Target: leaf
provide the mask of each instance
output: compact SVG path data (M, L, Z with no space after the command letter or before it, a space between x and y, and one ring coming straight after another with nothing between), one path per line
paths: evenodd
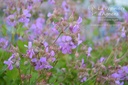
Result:
M3 36L6 36L7 32L7 28L5 24L3 25L2 26L2 32Z
M26 52L26 48L23 46L28 44L26 43L28 42L24 42L20 40L18 40L17 43L18 47L20 51L20 52L25 53Z
M19 78L19 74L17 69L15 67L14 69L10 71L9 69L6 73L6 75L7 77L13 80L17 80L15 79Z
M21 24L20 23L17 30L17 34L21 36L23 36L25 32L27 29L28 28L23 28L23 25Z

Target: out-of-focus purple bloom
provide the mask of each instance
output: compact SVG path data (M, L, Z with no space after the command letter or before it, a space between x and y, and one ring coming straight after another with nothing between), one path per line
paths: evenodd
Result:
M31 17L30 11L26 9L24 10L23 11L23 16L30 17Z
M32 42L28 42L28 46L27 55L30 57L28 58L32 58L35 54L34 51L32 47Z
M29 12L30 11L26 9L21 12L23 13L20 19L19 18L19 22L21 22L25 24L26 24L30 21L29 17L30 19L31 15Z
M55 52L53 50L50 52L51 56L55 56Z
M79 32L80 28L79 30L79 25L73 25L75 26L70 26L69 28L72 33L75 33Z
M123 66L122 69L127 75L128 73L128 66Z
M33 62L37 62L37 58L34 58L30 60Z
M77 42L78 40L78 44L79 46L82 42L82 40L80 38L80 34L78 34L78 38Z
M46 57L41 57L39 60L35 58L34 57L31 61L36 64L35 69L36 70L49 69L53 68L47 61Z
M121 82L119 81L126 80L128 79L128 66L124 66L122 67L116 72L111 75L111 77L115 79L115 83L118 85L123 85L125 83L123 82L119 83Z
M52 35L58 35L59 33L59 32L56 28L52 28L51 31L52 31Z
M87 65L84 63L84 59L82 59L81 66L83 68Z
M66 11L69 11L69 8L65 0L64 2L63 0L62 5L62 9L63 7L64 11L68 12Z
M125 28L124 26L121 33L121 37L125 37L126 35Z
M70 27L69 28L72 33L78 33L80 29L80 23L82 23L82 18L80 16L77 21L77 24L73 26L74 25L70 25Z
M72 49L76 48L76 45L72 42L72 38L69 36L62 36L62 37L57 40L59 41L57 41L60 47L63 54L71 54L72 50Z
M15 19L15 15L13 14L11 15L9 15L6 19L7 24L11 26L15 26L17 24Z
M27 31L31 33L29 37L30 40L33 40L42 33L43 28L45 20L43 18L39 17L40 18L37 18L35 23L31 24L30 29Z
M43 43L45 48L49 45L47 44L49 43L45 42Z
M90 54L92 50L92 48L90 47L88 47L87 56L91 56L91 54Z
M9 43L6 39L2 38L0 38L0 47L4 49L6 49Z
M55 0L49 0L47 1L51 4L55 4Z
M116 79L120 79L121 78L120 74L116 73L114 73L110 76Z
M104 59L106 58L102 57L97 61L100 63L104 62L106 60Z
M110 37L108 36L105 37L105 42L109 42L110 41Z
M4 61L4 64L8 65L8 69L11 70L13 69L13 64L15 63L11 60L15 58L15 57L14 53L8 60L9 61Z
M43 25L45 21L43 18L37 18L36 21L36 27L41 30L42 28L43 30Z
M87 79L88 78L84 77L81 79L81 82L85 82Z
M78 24L82 23L82 18L80 16L77 21L77 25Z
M127 23L128 21L128 11L126 14L125 12L123 16Z
M47 17L51 17L53 15L49 12L47 15Z
M114 82L118 85L124 85L124 82L116 81Z

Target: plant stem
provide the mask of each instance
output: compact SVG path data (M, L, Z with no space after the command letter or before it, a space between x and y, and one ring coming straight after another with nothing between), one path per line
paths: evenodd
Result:
M19 75L20 77L21 85L23 85L22 81L21 74L20 68L18 68Z

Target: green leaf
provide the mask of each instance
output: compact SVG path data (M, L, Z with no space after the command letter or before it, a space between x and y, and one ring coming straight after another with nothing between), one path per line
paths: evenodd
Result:
M7 28L5 24L3 24L2 27L2 32L3 36L6 36L7 32Z
M27 28L23 28L23 25L21 24L18 25L17 33L18 35L23 36L25 31L26 29L27 31Z
M19 74L17 69L16 68L10 71L9 69L6 73L6 76L11 79L13 80L17 80L15 79L19 78Z

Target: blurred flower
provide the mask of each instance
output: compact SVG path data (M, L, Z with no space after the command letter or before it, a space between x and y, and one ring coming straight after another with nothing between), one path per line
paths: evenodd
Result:
M35 70L50 69L53 68L46 60L46 57L41 57L39 60L35 58L34 57L31 61L36 64L35 66Z
M9 43L6 39L2 38L0 38L0 48L5 49L6 49Z
M34 57L32 56L35 55L34 51L32 47L32 42L28 42L28 46L26 47L28 47L27 54L29 57L30 58Z
M121 33L121 37L126 37L125 27L123 27Z
M8 65L8 69L11 70L13 69L13 64L15 63L11 60L15 58L15 55L13 53L12 56L7 60L9 61L3 61L5 62L3 63Z
M82 59L81 66L83 68L85 68L86 64L84 63L84 59Z
M99 63L103 63L105 60L104 56L103 58L102 56L98 61Z
M82 22L82 18L80 17L79 17L76 24L74 26L72 25L71 24L69 28L72 33L78 33L80 29L80 23Z
M13 14L9 15L6 19L6 23L11 26L16 26L17 23L15 19L15 14Z
M68 12L66 11L69 11L69 8L65 0L64 2L63 0L62 5L62 9L63 7L64 11Z
M77 25L78 24L82 23L82 18L80 16L77 21Z
M85 82L87 79L88 78L84 77L81 79L81 82Z
M128 80L128 66L124 66L122 67L116 72L112 74L111 73L111 77L115 79L115 83L118 85L123 85L125 83L123 82L119 82L123 80Z
M62 37L58 39L58 43L60 47L63 54L71 54L72 50L72 49L76 48L76 45L72 42L72 38L69 36L62 36Z
M124 85L124 82L116 81L114 82L118 85Z
M90 54L92 50L92 48L90 47L88 47L87 56L91 56L91 54Z
M49 0L47 1L51 4L55 4L55 0Z
M19 19L19 22L21 22L25 24L26 24L30 21L29 17L30 19L31 15L29 12L30 11L26 9L22 11L23 14L22 15Z

